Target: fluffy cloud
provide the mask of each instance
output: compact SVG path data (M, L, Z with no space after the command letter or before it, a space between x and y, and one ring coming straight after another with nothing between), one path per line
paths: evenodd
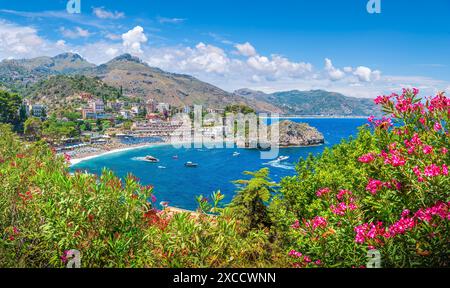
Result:
M369 68L364 66L358 66L353 73L356 77L357 76L360 81L365 82L375 81L380 79L381 77L381 72L377 70L373 71Z
M61 46L56 43L41 38L38 34L35 28L24 26L20 26L0 20L0 59L9 58L27 58L58 53L63 51Z
M237 53L244 56L248 57L255 56L257 53L255 48L248 42L241 44L236 44L235 47L237 49Z
M74 39L77 38L83 37L87 37L91 36L91 33L87 30L83 29L80 27L75 27L75 29L71 30L64 27L61 27L60 29L60 33L65 37Z
M131 53L140 54L142 54L141 44L146 43L148 39L144 33L144 29L140 26L137 26L130 30L126 33L122 34L123 45L127 51Z
M288 59L279 55L274 54L269 58L265 56L256 55L248 58L246 62L248 66L252 71L254 75L258 75L260 78L264 78L267 80L272 81L286 77L296 78L307 77L312 71L312 64L303 62L292 62Z
M343 71L334 67L331 60L327 58L325 60L325 70L330 80L335 81L343 79L346 75ZM349 68L348 66L347 68Z
M122 12L114 11L116 12L109 11L104 9L104 7L99 7L95 8L94 6L93 11L94 15L97 17L101 19L120 19L125 17L125 14Z

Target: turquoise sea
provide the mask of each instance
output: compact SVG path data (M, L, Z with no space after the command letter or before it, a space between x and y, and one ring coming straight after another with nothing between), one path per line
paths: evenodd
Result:
M341 140L357 134L357 128L367 123L367 119L345 118L310 118L306 119L289 119L296 122L305 122L315 127L324 134L326 143L320 146L310 147L288 148L280 149L280 155L289 156L287 160L280 162L260 159L260 152L256 150L244 149L209 149L205 148L199 149L176 149L170 145L141 148L102 156L81 162L71 167L71 171L82 170L91 173L100 174L104 167L109 168L121 177L125 177L127 173L131 173L138 177L143 185L153 185L158 202L163 201L168 201L170 206L193 210L197 208L195 196L202 194L207 197L213 192L219 190L226 196L224 201L229 202L232 198L236 189L231 181L244 178L242 171L253 171L266 167L270 168L271 179L277 181L283 177L295 174L295 164L300 158L305 157L310 153L317 154L322 152L324 148L338 144ZM160 159L160 163L149 163L141 160L145 155L151 155ZM186 168L183 163L190 161L200 164L197 168ZM235 151L240 152L240 156L232 156ZM179 159L174 159L175 154Z

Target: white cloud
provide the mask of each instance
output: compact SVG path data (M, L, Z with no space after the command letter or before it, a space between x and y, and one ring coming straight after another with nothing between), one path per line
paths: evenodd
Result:
M118 40L122 39L122 36L118 34L110 33L106 33L105 37L108 39L113 40Z
M122 34L123 45L127 51L131 53L140 54L142 54L141 44L147 42L148 39L144 33L144 29L140 26L137 26L130 30L126 33Z
M114 57L118 55L119 51L118 49L111 47L109 48L105 51L106 55L111 56L109 57Z
M335 81L343 79L346 75L343 71L334 67L331 60L327 58L325 60L325 70L327 73L330 80Z
M99 7L95 8L94 6L93 11L93 12L96 16L97 17L103 19L120 19L125 17L125 15L123 12L113 11L115 12L109 11L104 9L104 7Z
M236 44L235 47L237 49L237 53L244 56L248 57L255 56L257 53L255 48L248 42L241 44Z
M158 19L159 23L164 24L168 23L169 24L178 24L182 23L187 20L183 18L172 18L162 17L158 17Z
M365 82L375 81L380 79L381 77L381 71L377 70L373 71L369 68L364 66L358 66L353 73L356 77L357 76L360 81Z
M60 46L58 47L57 43L45 40L45 39L39 36L35 28L26 26L20 26L15 24L0 20L0 59L9 58L28 58L45 55L51 55L63 51Z
M91 36L91 34L88 30L82 29L83 28L77 26L74 30L67 29L64 27L62 27L59 29L61 34L65 37L74 39L77 38L83 37L85 38Z
M56 42L56 46L62 48L66 48L66 41L64 40L59 40Z

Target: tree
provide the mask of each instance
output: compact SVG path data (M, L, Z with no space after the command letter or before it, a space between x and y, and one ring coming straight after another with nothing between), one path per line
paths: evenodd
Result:
M269 168L264 168L258 171L254 172L245 171L243 175L249 175L253 177L249 180L238 180L233 182L241 187L237 192L236 196L233 199L230 206L236 216L241 222L247 230L257 229L271 226L270 218L268 214L267 205L274 191L273 187L277 186L276 182L271 182L269 175Z
M22 97L14 93L10 93L6 91L0 90L0 122L5 123L12 124L16 131L20 130L21 124L21 118L19 114L19 110L22 104Z
M30 117L25 121L24 126L24 134L34 140L41 138L42 134L42 122L39 118L35 117Z
M101 119L97 119L96 122L97 131L100 132L103 130L103 125Z

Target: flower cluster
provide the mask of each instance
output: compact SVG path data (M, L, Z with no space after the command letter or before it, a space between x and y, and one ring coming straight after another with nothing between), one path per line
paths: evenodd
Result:
M317 198L318 197L322 197L324 195L329 193L330 191L331 193L331 189L329 188L323 188L319 189L316 193Z
M322 264L321 260L319 259L313 262L311 258L309 256L305 255L302 254L302 253L295 250L291 250L288 255L291 257L296 259L296 262L292 265L296 268L300 268L305 267L310 264L314 264L318 266Z
M378 192L384 188L388 188L390 189L394 188L398 190L402 189L401 188L401 183L398 181L394 179L388 182L385 182L383 181L370 178L368 183L366 187L366 190L370 192L372 195L376 195L377 193Z
M372 153L367 153L369 154L362 155L362 156L358 158L358 161L362 163L369 163L373 162L376 158L374 154Z
M435 164L426 165L423 171L417 166L413 167L413 169L412 169L414 173L417 177L419 182L423 182L425 181L424 176L430 178L440 176L448 176L448 167L445 163L441 166L439 166Z
M420 220L428 223L432 221L434 215L446 220L450 220L450 214L449 209L450 203L437 202L434 206L424 209L420 209L410 218L410 210L406 209L402 212L400 219L387 228L383 227L383 222L371 223L365 223L354 228L356 234L355 238L355 242L359 244L367 242L367 240L374 239L378 243L382 243L382 238L393 238L398 235L404 234L408 231L413 230L418 224L418 220Z

